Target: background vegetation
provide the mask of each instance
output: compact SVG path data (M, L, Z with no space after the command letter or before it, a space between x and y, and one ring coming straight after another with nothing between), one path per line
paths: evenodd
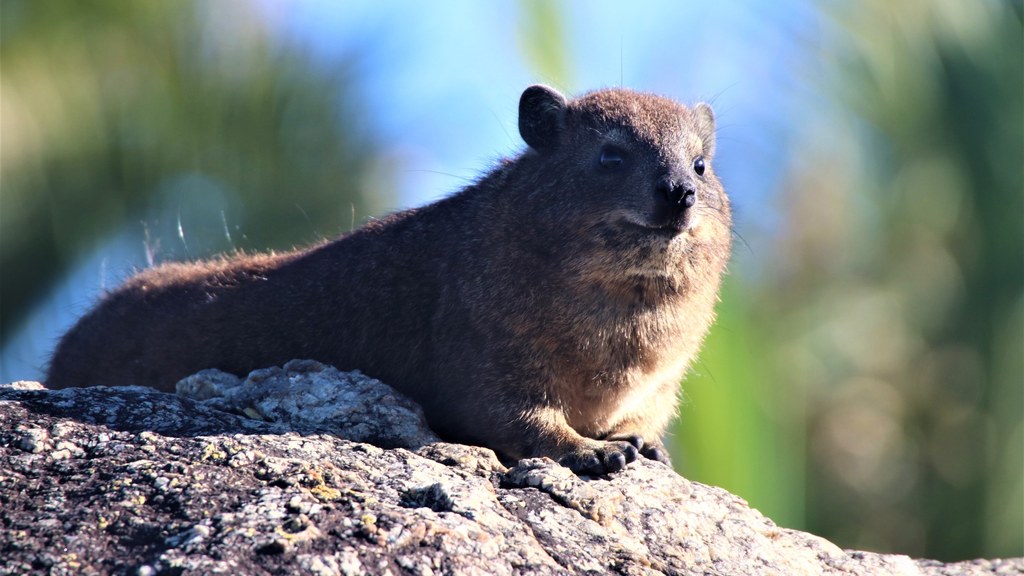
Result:
M1022 553L1022 444L1024 324L1024 146L1024 111L1020 5L969 4L876 1L827 10L828 32L808 68L830 102L805 114L805 130L796 138L779 191L783 223L768 242L757 242L758 260L784 264L770 267L756 281L737 270L724 299L722 316L705 355L706 373L687 385L693 407L680 422L678 437L684 452L709 482L728 486L764 505L783 522L795 521L848 546L907 551L945 558Z
M721 128L720 171L737 204L737 254L723 294L719 321L685 387L685 404L671 442L681 474L737 492L782 525L811 530L842 545L945 559L1024 554L1024 64L1020 2L781 2L778 13L757 12L725 23L738 44L755 29L779 27L786 42L753 50L785 50L775 63L788 69L793 97L773 97L771 70L751 65L742 72L757 81L732 88L710 73ZM371 32L319 51L279 21L289 5L270 2L154 2L1 0L0 17L0 333L2 379L38 378L54 340L103 288L122 280L135 267L238 249L286 248L346 230L367 217L412 201L397 197L412 166L438 169L409 159L399 148L414 139L412 113L458 119L429 130L430 146L468 140L476 156L456 161L471 174L488 158L520 148L514 129L514 94L480 122L456 98L486 99L445 80L456 61L427 70L431 81L455 86L432 100L431 88L385 96L417 112L391 109L364 84L394 71L405 55L379 51L410 23L392 13ZM574 91L588 88L580 63L595 32L587 4L527 1L500 5L516 18L499 23L516 31L477 50L517 62L519 68L491 65L473 73L507 76L519 87L540 80ZM619 45L614 73L602 68L603 85L639 76L634 88L661 86L683 101L701 97L664 81L697 61L681 36L682 56L660 44L661 65L648 72ZM470 139L496 124L507 148ZM453 10L432 34L462 33ZM731 60L717 43L709 73L727 68ZM655 15L669 3L643 4Z

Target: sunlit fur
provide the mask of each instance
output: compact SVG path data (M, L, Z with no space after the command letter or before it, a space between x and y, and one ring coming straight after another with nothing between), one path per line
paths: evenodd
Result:
M638 435L645 440L645 456L664 458L659 439L675 412L678 386L713 320L719 284L730 250L730 204L714 172L714 117L706 104L690 108L664 98L623 90L602 90L568 102L549 88L531 87L520 102L520 128L531 147L451 197L422 208L394 214L340 238L307 249L276 255L239 255L207 262L165 265L141 273L111 293L67 334L55 352L47 382L50 387L144 384L170 391L181 377L211 366L239 374L296 358L311 358L378 377L419 401L432 427L447 439L491 446L507 459L546 454L580 471L615 470L632 457L628 445L604 440ZM666 202L655 186L660 179L694 185L697 203L686 213ZM623 165L609 169L597 161L606 144L624 153ZM707 165L702 177L693 171L698 155Z

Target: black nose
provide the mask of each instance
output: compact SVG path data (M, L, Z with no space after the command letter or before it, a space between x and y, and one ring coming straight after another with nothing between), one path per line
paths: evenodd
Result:
M681 209L691 208L696 203L696 191L692 183L686 182L680 184L672 182L668 180L662 180L658 185L658 191L669 205Z

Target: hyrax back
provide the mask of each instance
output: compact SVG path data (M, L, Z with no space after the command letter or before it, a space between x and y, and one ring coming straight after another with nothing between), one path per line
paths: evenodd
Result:
M715 145L713 113L706 104L688 108L665 98L618 89L598 91L570 101L548 87L532 86L521 95L519 129L529 148L455 195L426 207L395 214L333 241L292 253L234 257L198 263L165 265L141 273L110 294L63 338L53 358L47 383L52 387L143 384L170 391L178 379L211 366L239 374L296 358L312 358L344 369L360 369L418 400L435 430L447 439L489 446L508 459L547 455L582 473L616 471L639 455L667 461L659 439L674 414L678 385L712 321L720 279L730 253L730 205L712 166Z

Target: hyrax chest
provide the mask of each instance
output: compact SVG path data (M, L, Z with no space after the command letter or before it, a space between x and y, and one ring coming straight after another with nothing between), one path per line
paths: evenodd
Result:
M614 430L623 421L647 418L645 414L662 409L673 414L680 382L699 345L699 340L690 337L676 307L652 308L642 313L635 312L618 318L614 323L606 316L604 326L592 325L589 331L593 336L581 342L572 361L563 365L564 370L552 388L571 427L586 436L597 437Z

